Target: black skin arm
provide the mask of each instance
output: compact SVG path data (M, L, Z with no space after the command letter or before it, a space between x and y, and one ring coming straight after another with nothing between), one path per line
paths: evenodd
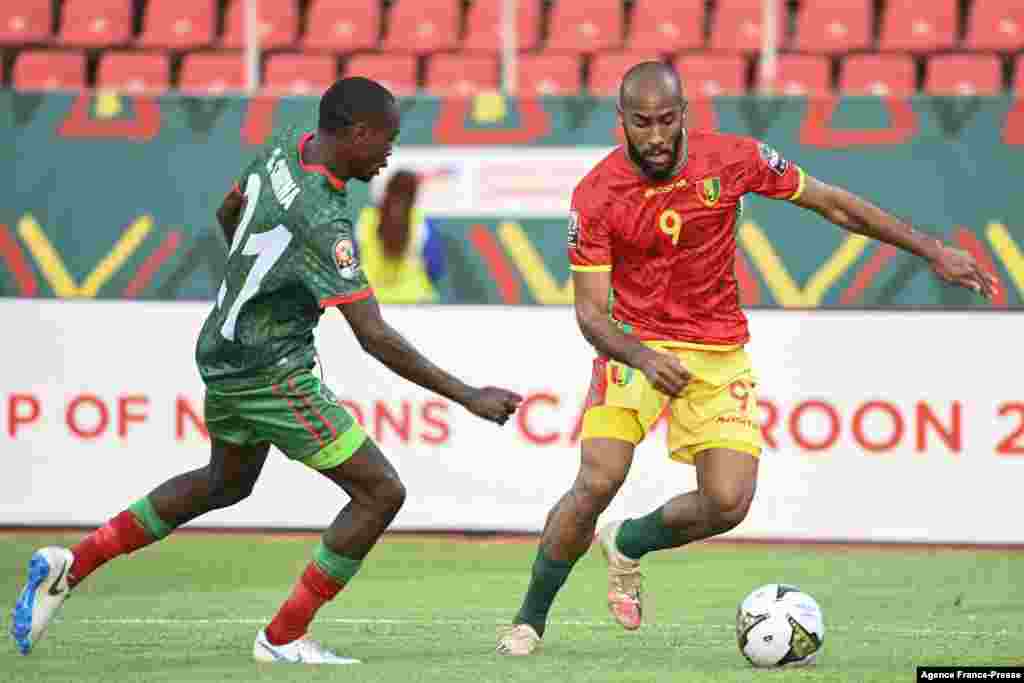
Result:
M236 187L226 195L221 205L218 209L216 213L218 221L221 227L227 243L230 246L233 240L234 234L240 220L245 203L245 197L240 193Z

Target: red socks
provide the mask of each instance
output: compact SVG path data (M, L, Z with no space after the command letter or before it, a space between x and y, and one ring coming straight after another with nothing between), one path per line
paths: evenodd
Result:
M133 514L127 510L122 512L88 535L70 550L75 558L68 577L69 585L74 587L102 565L119 555L131 553L153 542L152 538Z
M282 606L266 630L267 640L274 645L283 645L304 636L318 609L334 598L344 585L324 573L314 562L310 562L295 586L292 593Z

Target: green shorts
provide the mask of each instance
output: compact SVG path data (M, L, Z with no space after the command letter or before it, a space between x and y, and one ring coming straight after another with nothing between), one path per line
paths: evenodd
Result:
M214 384L207 387L204 406L206 423L210 436L237 445L270 442L290 458L317 470L330 469L348 460L369 436L327 387L306 368L289 374L276 383L244 388L221 389Z

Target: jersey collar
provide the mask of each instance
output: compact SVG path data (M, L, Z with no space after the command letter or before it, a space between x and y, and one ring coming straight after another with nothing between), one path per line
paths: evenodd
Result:
M298 159L301 169L305 172L309 172L318 173L326 177L330 184L337 190L345 190L346 181L338 178L325 166L321 164L307 164L303 158L303 151L306 144L315 134L312 132L308 132L300 138L298 145Z

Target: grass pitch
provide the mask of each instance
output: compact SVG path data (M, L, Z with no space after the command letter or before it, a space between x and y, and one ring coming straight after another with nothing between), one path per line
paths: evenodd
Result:
M341 654L363 659L362 666L324 668L255 664L251 658L254 635L269 620L310 557L317 538L303 535L197 534L187 532L103 567L77 590L31 657L18 656L10 640L0 651L0 681L69 683L279 681L513 682L732 681L847 681L889 683L915 680L916 665L1024 665L1024 552L840 547L705 544L649 556L644 562L648 617L641 631L628 634L611 621L604 604L606 584L603 562L596 547L580 561L556 603L540 655L529 658L501 658L494 653L496 627L512 619L526 587L535 544L426 537L386 537L345 592L321 611L311 633ZM750 589L767 582L791 582L814 596L823 608L826 624L825 646L815 668L777 671L754 671L738 653L734 633L735 607ZM4 631L31 552L41 545L73 543L81 534L0 533L0 595L5 595Z

